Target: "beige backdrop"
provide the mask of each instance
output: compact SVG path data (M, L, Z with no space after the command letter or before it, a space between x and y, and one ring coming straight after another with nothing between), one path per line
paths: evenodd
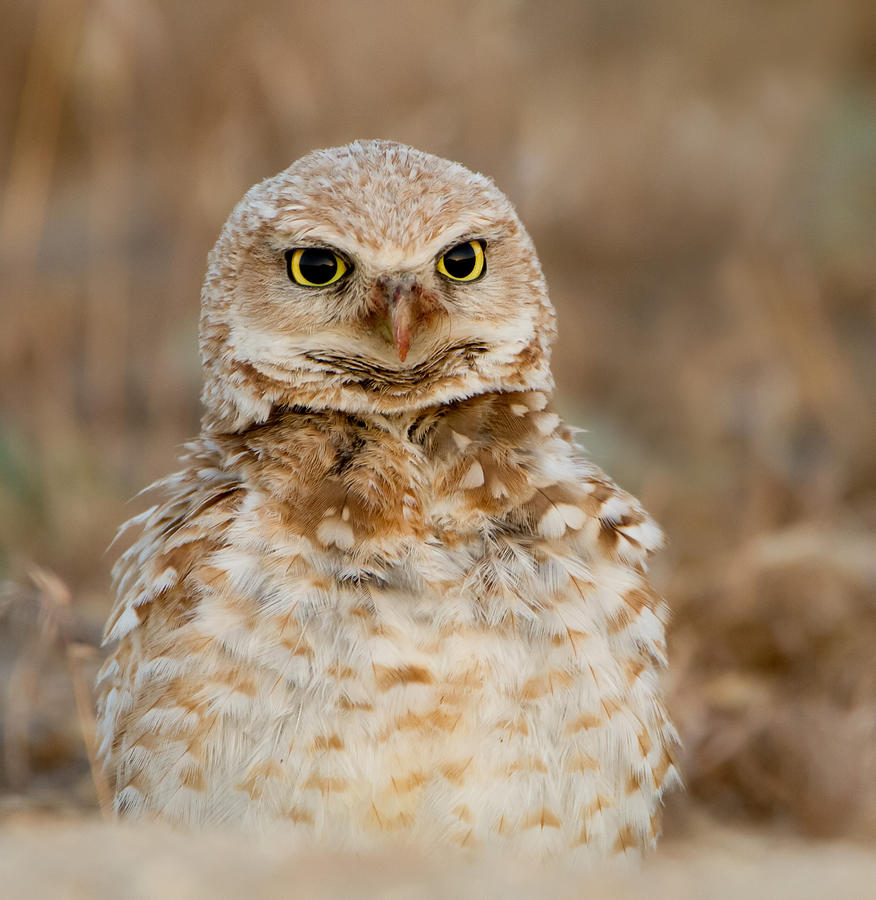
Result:
M363 137L397 138L491 174L514 201L535 238L561 319L555 360L561 409L589 431L582 438L600 464L642 498L669 534L656 579L673 607L671 701L685 740L688 794L669 803L667 846L695 846L704 820L801 837L870 840L876 835L876 54L876 6L869 0L695 2L471 0L434 3L246 0L0 0L0 582L0 738L0 836L37 818L98 815L82 734L102 622L109 607L107 546L120 522L143 507L129 497L172 467L180 444L198 429L197 298L207 252L225 216L247 187L311 149Z

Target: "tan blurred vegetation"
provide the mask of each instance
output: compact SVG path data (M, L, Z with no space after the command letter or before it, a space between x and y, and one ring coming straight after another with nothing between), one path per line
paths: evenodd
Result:
M819 836L876 836L876 7L870 0L649 3L645 0L439 2L435 4L202 0L0 0L0 255L0 582L0 683L3 687L0 819L26 812L97 809L73 693L93 677L113 555L103 553L119 523L140 508L128 498L173 465L181 443L198 430L197 300L206 255L228 211L248 187L310 149L366 136L399 139L489 173L516 203L540 251L562 326L555 357L561 407L589 432L582 438L597 460L651 508L669 537L655 576L673 606L671 700L685 740L688 793L669 804L668 831L682 836L695 806L723 819Z

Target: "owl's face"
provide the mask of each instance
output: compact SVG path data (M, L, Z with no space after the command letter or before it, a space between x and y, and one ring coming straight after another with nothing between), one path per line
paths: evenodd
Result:
M511 205L490 180L445 160L389 142L358 142L346 147L309 154L279 175L253 188L233 213L213 251L203 293L202 347L206 376L207 421L217 427L238 429L267 418L277 404L339 409L360 414L417 409L486 391L550 387L549 346L554 334L553 314L535 252Z

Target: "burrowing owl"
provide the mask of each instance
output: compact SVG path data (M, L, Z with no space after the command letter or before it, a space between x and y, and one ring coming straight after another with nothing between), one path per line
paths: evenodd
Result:
M102 753L115 783L118 814L193 825L230 824L290 831L332 845L363 847L400 835L425 847L500 845L527 853L588 859L653 845L661 794L677 777L671 757L676 735L664 709L657 677L665 662L664 608L645 581L645 558L660 542L660 533L639 505L585 458L551 405L550 346L555 336L554 316L534 247L511 205L489 179L450 162L397 144L375 141L312 153L250 191L230 216L210 257L202 298L201 349L205 376L203 433L188 446L181 471L160 483L166 498L135 520L143 533L117 565L118 598L105 637L118 643L99 680Z

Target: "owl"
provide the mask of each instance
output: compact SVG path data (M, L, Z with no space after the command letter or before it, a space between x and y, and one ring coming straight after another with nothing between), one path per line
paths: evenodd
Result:
M589 461L552 405L551 347L556 320L533 244L511 205L490 179L451 162L390 141L362 141L310 154L250 190L232 213L209 257L200 324L205 410L200 436L186 447L179 472L159 482L161 501L133 520L141 533L115 567L117 599L104 635L117 645L98 676L100 755L115 785L115 812L126 819L158 819L188 827L229 826L262 833L287 830L290 840L331 847L373 848L398 840L424 848L498 848L532 857L586 862L653 846L663 792L679 779L672 757L677 738L664 706L659 679L665 664L665 608L646 580L646 559L662 536L640 505Z

